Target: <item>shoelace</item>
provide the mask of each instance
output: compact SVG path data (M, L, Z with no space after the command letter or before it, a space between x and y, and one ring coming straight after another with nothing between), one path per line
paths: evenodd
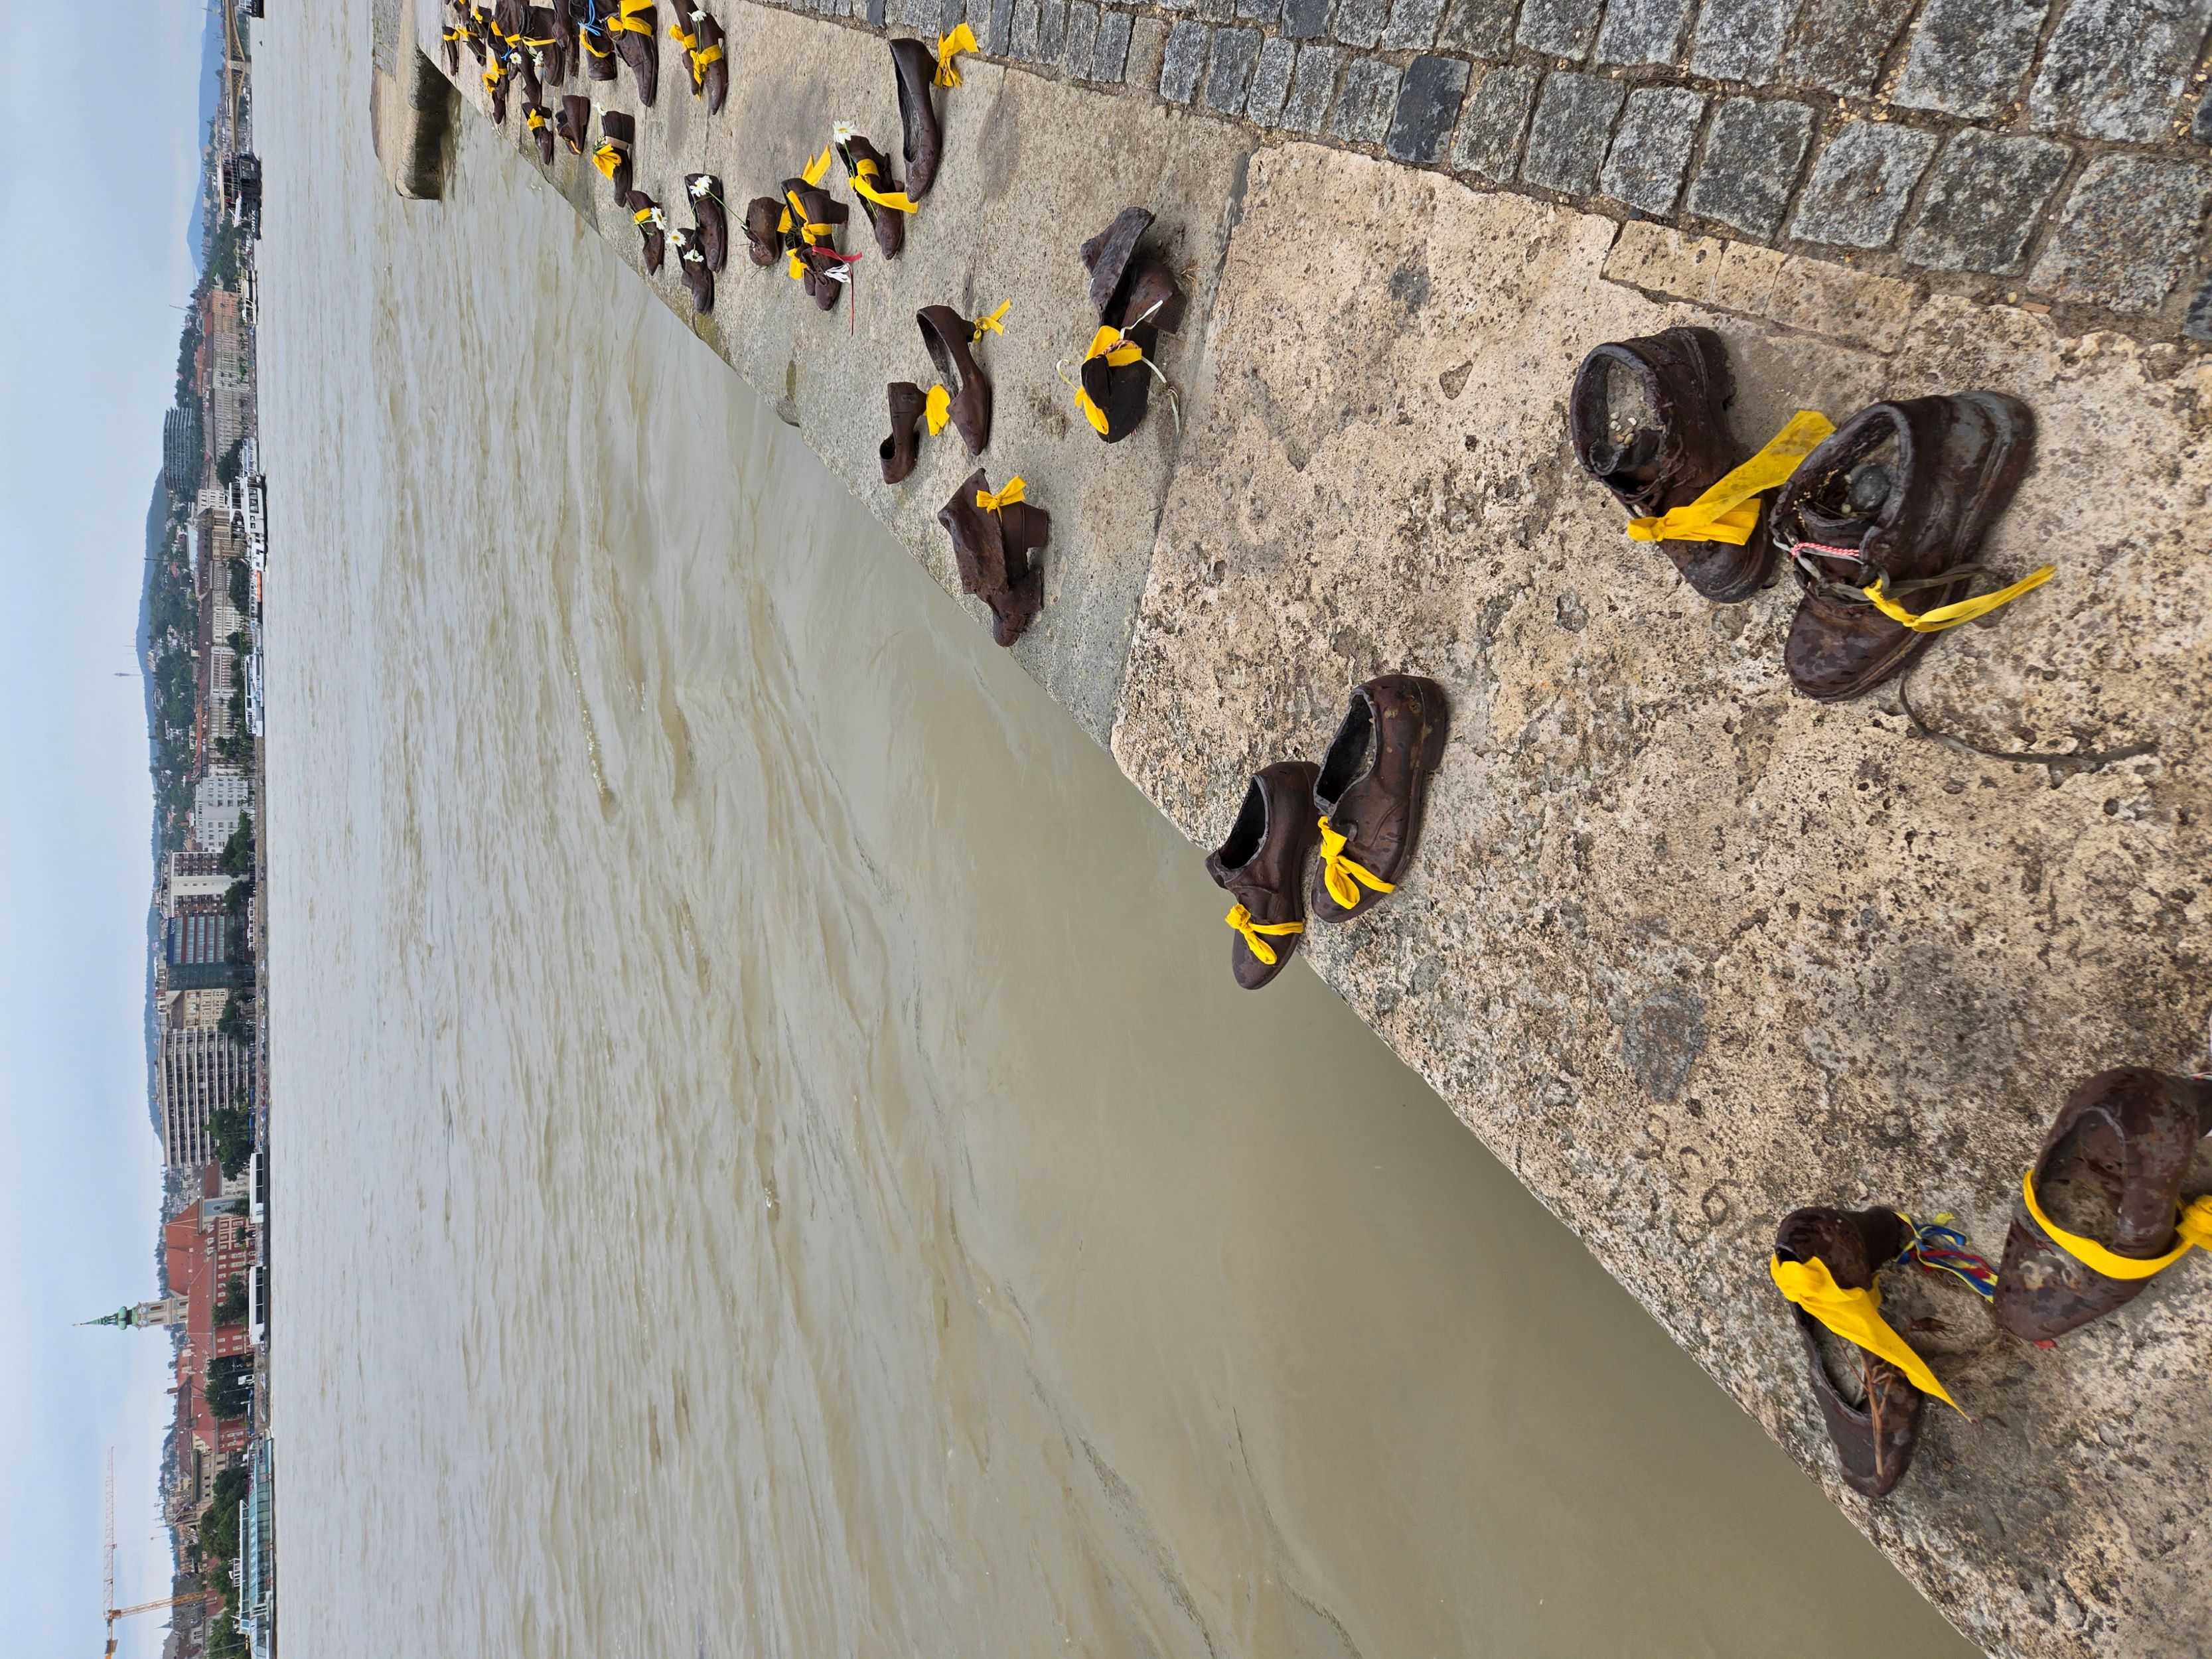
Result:
M1978 563L1960 564L1933 577L1889 582L1882 571L1869 565L1860 550L1799 540L1790 544L1790 555L1819 595L1850 604L1869 604L1911 632L1938 633L1985 615L2043 585L2055 574L2055 566L2045 565L2002 590L1915 613L1895 603L1895 596L1950 586L1961 580L1991 573L1989 567ZM1807 555L1850 561L1860 576L1872 575L1872 581L1865 586L1830 579Z
M1340 908L1348 911L1355 908L1360 901L1359 884L1382 895L1395 891L1395 886L1343 854L1349 839L1332 827L1328 815L1318 819L1325 888Z

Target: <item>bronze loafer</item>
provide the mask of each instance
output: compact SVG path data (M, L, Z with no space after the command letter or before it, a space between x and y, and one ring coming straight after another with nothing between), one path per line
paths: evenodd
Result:
M1443 690L1432 680L1407 674L1377 677L1354 690L1346 715L1318 771L1312 796L1323 858L1314 875L1310 908L1317 920L1332 924L1349 921L1394 889L1417 850L1429 780L1441 763L1449 732L1449 709Z
M1231 972L1240 988L1255 990L1273 981L1293 955L1304 927L1304 866L1318 831L1309 804L1319 768L1308 762L1283 762L1266 767L1250 779L1243 805L1223 844L1205 861L1211 878L1237 901L1226 920L1236 933L1231 943Z

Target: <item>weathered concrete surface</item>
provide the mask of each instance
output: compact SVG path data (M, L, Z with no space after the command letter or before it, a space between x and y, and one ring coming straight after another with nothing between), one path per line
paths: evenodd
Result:
M2201 1407L2212 1348L2203 1272L2176 1273L2122 1316L2040 1353L1979 1322L1920 1340L1978 1423L1933 1411L1917 1465L1892 1500L1873 1505L1842 1490L1764 1258L1778 1217L1808 1201L1953 1211L1994 1258L2021 1166L2075 1078L2124 1060L2181 1066L2203 1051L2212 797L2203 769L2211 673L2209 370L2191 356L2114 338L2059 341L2042 318L1939 300L1898 328L1894 355L1607 280L1616 252L1645 288L1723 292L1746 310L1805 316L1814 270L1773 253L1724 284L1692 238L1616 251L1612 222L1307 146L1255 157L1139 619L1113 749L1124 768L1197 843L1224 833L1249 769L1324 748L1352 683L1385 670L1430 673L1450 690L1455 725L1415 872L1369 922L1309 934L1310 960L1964 1629L1992 1650L2027 1654L2185 1654L2212 1649L2211 1433ZM1796 590L1785 580L1744 606L1716 610L1622 534L1620 510L1573 467L1563 417L1568 374L1589 345L1683 321L1719 328L1737 365L1739 432L1762 440L1801 405L1841 417L1873 398L1985 385L2027 398L2043 423L2039 460L1988 553L2015 571L2048 559L2060 573L2042 592L1937 643L1909 690L1923 720L1983 748L2156 751L2074 775L1968 756L1915 736L1892 694L1834 708L1793 696L1778 659ZM1838 311L1844 333L1869 333L1864 304Z
M1799 1202L1884 1202L1952 1211L1994 1256L2018 1172L2069 1082L2101 1065L2190 1060L2208 1000L2204 751L2211 462L2203 426L2212 376L2198 354L2106 334L2062 339L2046 318L1924 295L1912 282L1765 248L1604 219L1303 143L1253 153L1246 129L978 64L947 94L948 160L897 263L878 259L857 210L844 244L863 252L856 318L816 313L783 276L734 262L698 331L773 402L951 592L957 587L934 511L971 465L949 433L895 490L876 473L884 379L928 380L915 308L1014 307L981 351L999 389L990 478L1022 473L1054 518L1044 611L1019 657L1198 844L1218 838L1248 768L1322 748L1355 680L1401 667L1437 675L1454 695L1456 729L1422 857L1399 897L1352 930L1316 930L1310 958L1964 1630L2002 1653L2171 1655L2212 1650L2203 1377L2212 1352L2203 1263L2179 1268L2121 1316L2041 1353L1973 1325L1917 1338L1978 1421L1934 1414L1917 1468L1893 1500L1874 1506L1840 1491L1764 1258L1774 1219ZM1839 417L1872 398L1981 384L2019 392L2042 417L2040 460L1989 550L2015 569L2051 559L2058 580L1990 621L1942 639L1909 687L1919 718L1966 747L2148 753L2058 769L1984 758L1919 736L1891 692L1838 709L1796 700L1778 670L1792 588L1717 612L1621 536L1618 510L1573 470L1562 422L1566 378L1589 343L1682 319L1719 327L1735 356L1742 434L1762 439L1801 404ZM641 113L638 180L682 222L681 173L717 170L732 203L775 186L846 118L890 147L896 106L879 37L742 3L724 16L744 52L720 118L690 103L669 53L660 109ZM1132 199L1155 206L1194 288L1191 321L1162 355L1186 395L1184 441L1162 410L1136 440L1109 450L1081 427L1053 368L1090 333L1074 245ZM637 236L588 162L561 155L550 179L636 264ZM681 316L690 306L672 269L654 287ZM592 94L634 109L628 77Z
M386 178L397 192L413 200L441 198L451 162L452 122L459 102L454 90L421 49L410 46L422 33L416 0L379 0L372 14L374 70L370 88L371 127L374 149ZM424 3L420 15L434 20L428 35L434 43L436 5Z
M763 8L739 5L727 14L732 38L744 40L720 117L688 96L678 53L665 43L660 96L653 111L637 106L631 80L568 87L639 117L635 183L664 204L675 225L690 222L681 179L690 171L718 173L731 206L732 249L710 313L696 319L672 256L651 283L807 441L947 588L958 592L950 542L934 516L975 465L985 465L994 489L1024 476L1030 500L1052 514L1044 615L1014 649L1025 667L1103 744L1109 730L1131 626L1178 432L1164 405L1128 441L1103 446L1079 415L1054 365L1079 360L1096 326L1076 246L1133 203L1158 213L1154 237L1194 292L1181 336L1162 337L1160 362L1179 384L1204 332L1209 296L1241 192L1249 141L1237 130L963 59L962 86L939 93L946 155L896 261L884 259L835 162L836 196L853 206L841 245L860 254L851 312L819 313L782 270L750 265L738 222L750 197L773 194L828 142L833 121L850 121L900 165L897 106L889 55L880 40ZM890 428L884 386L895 378L927 387L935 377L914 316L922 306L942 302L972 318L1010 300L1004 335L988 334L975 352L994 388L994 429L984 455L971 459L951 430L922 441L920 465L900 486L882 483L878 447ZM558 150L550 179L643 275L640 236L590 160Z

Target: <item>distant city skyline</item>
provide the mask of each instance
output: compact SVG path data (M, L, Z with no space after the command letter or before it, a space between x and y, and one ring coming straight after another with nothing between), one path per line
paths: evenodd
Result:
M144 1036L148 907L154 878L143 692L135 650L149 501L162 468L180 315L195 278L186 242L198 185L203 12L184 6L134 9L126 51L57 54L14 95L10 167L0 174L0 209L36 232L0 244L0 268L21 321L0 340L0 543L14 590L6 688L19 714L0 742L10 787L0 802L0 1027L10 1056L0 1096L0 1406L17 1426L0 1459L9 1503L0 1545L16 1568L9 1648L31 1656L94 1654L100 1641L102 1485L107 1448L116 1448L119 1594L140 1600L168 1594L170 1555L155 1483L161 1438L171 1415L167 1337L79 1324L158 1294L161 1148L150 1118ZM162 1620L149 1617L118 1627L125 1659L160 1653Z

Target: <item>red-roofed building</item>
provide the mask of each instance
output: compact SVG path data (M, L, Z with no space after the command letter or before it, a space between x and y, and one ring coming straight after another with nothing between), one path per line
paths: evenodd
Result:
M255 1261L256 1243L252 1224L244 1214L216 1206L216 1200L204 1198L191 1204L164 1226L164 1251L171 1295L184 1297L186 1306L185 1337L176 1355L179 1426L189 1425L191 1441L203 1454L217 1461L244 1448L249 1435L246 1419L217 1419L204 1399L210 1366L214 1361L250 1352L251 1332L244 1320L216 1325L214 1310L231 1280L250 1276ZM211 1171L211 1184L220 1191L220 1173Z

